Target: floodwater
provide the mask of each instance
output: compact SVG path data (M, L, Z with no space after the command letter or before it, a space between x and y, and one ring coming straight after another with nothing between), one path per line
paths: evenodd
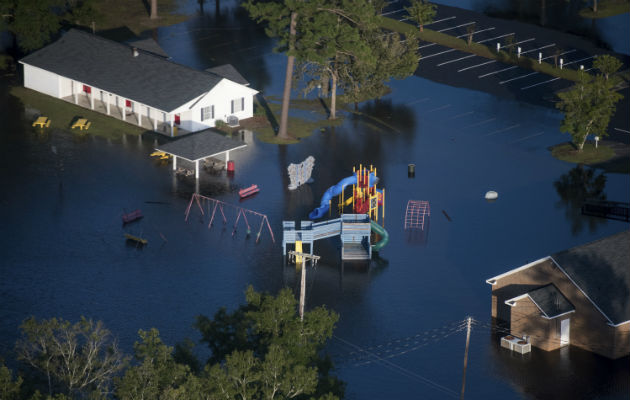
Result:
M490 289L486 279L544 256L628 229L622 222L582 217L576 207L585 190L599 190L610 200L630 202L630 176L574 166L551 158L548 147L569 139L558 132L561 115L554 110L499 99L487 94L446 86L414 76L392 84L392 93L381 100L359 104L362 112L382 120L348 117L341 126L318 132L296 145L280 146L256 142L230 156L237 163L235 176L203 174L199 186L200 194L268 215L276 243L264 228L259 243L246 235L243 220L233 235L236 213L226 208L227 226L217 223L208 230L208 219L194 207L187 223L183 218L195 181L173 177L171 167L148 158L156 142L164 139L150 134L114 141L53 130L42 134L30 127L31 112L6 95L6 82L0 86L0 178L1 262L0 267L0 353L8 353L17 337L19 323L27 317L78 319L81 315L104 321L130 353L139 329L158 328L166 344L199 337L191 325L198 314L212 315L221 306L232 308L244 301L243 292L249 283L258 290L274 292L285 286L297 289L299 281L295 268L282 262L281 220L303 220L316 205L326 189L351 173L354 165L375 165L387 196L385 222L391 241L371 263L341 263L335 240L315 244L315 253L323 258L307 275L307 308L324 305L341 315L329 350L337 360L339 376L347 382L348 399L458 398L461 388L465 335L460 326L468 315L476 320L471 336L465 398L545 399L550 398L627 399L630 392L628 358L612 361L572 347L549 353L535 350L527 357L515 356L499 348L497 333L490 320ZM284 56L272 53L273 44L229 2L224 2L217 20L213 3L205 4L204 14L183 24L158 30L158 41L174 60L199 69L230 61L265 95L281 95L285 63ZM413 234L403 231L404 209L409 199L430 201L432 213L426 231ZM315 156L314 183L288 192L287 164L301 161L310 155ZM141 221L122 228L120 214L140 207L145 215ZM262 189L254 198L239 202L237 190L256 182ZM149 244L143 250L124 242L124 231L148 238ZM380 362L357 355L357 346L380 356ZM488 189L499 192L498 200L489 204L483 197ZM415 178L407 178L408 163L416 164ZM193 1L184 8L197 12L199 5ZM604 187L594 177L602 173L606 179ZM261 221L249 219L255 233Z

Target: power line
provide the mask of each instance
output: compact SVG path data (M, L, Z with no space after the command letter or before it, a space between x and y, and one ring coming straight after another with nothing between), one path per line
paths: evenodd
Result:
M357 345L356 345L334 335L332 337L347 345L360 351L368 353L384 366L389 369L396 371L407 377L414 378L439 391L456 399L458 394L454 391L442 385L416 373L391 362L372 353L368 352Z

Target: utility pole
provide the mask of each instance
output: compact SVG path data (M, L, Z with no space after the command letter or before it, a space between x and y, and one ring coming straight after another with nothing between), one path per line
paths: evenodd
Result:
M305 286L306 264L306 260L303 261L301 268L301 285L300 294L299 309L299 313L301 321L303 321L304 314L305 300L305 292L306 288Z
M463 373L462 384L460 400L464 399L466 376L467 363L469 344L472 318L468 316L467 321L467 329L466 344L465 349L464 364Z
M305 304L305 295L306 289L305 285L306 275L306 265L309 259L311 261L311 265L314 266L320 258L320 256L300 252L291 250L288 253L290 261L300 264L296 261L301 258L302 260L301 266L302 270L301 273L301 284L299 306L299 313L301 321L303 321L304 312Z

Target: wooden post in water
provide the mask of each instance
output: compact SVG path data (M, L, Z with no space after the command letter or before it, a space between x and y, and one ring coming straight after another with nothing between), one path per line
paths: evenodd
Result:
M302 271L301 272L301 287L300 292L299 313L301 321L303 321L304 314L305 300L305 288L306 260L304 260L301 267Z
M467 362L469 345L471 326L472 318L468 316L467 321L467 333L465 351L464 364L463 373L462 384L460 400L463 400L464 398L465 385L466 377Z

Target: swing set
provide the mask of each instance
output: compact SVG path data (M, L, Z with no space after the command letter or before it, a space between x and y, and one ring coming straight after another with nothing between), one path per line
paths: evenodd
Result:
M217 210L219 211L223 220L223 225L227 224L227 219L224 210L224 206L229 207L238 211L237 217L233 227L232 236L234 236L236 232L237 226L242 215L247 227L247 235L251 234L251 228L247 216L248 215L261 218L260 226L256 238L256 243L258 243L264 226L266 224L270 233L273 243L275 243L274 235L266 215L247 209L218 200L195 193L193 193L185 213L185 221L187 221L194 201L196 203L202 215L205 215L204 208L201 204L207 205L207 213L210 214L210 207L212 204L212 210L210 220L208 225L208 229L212 226Z

